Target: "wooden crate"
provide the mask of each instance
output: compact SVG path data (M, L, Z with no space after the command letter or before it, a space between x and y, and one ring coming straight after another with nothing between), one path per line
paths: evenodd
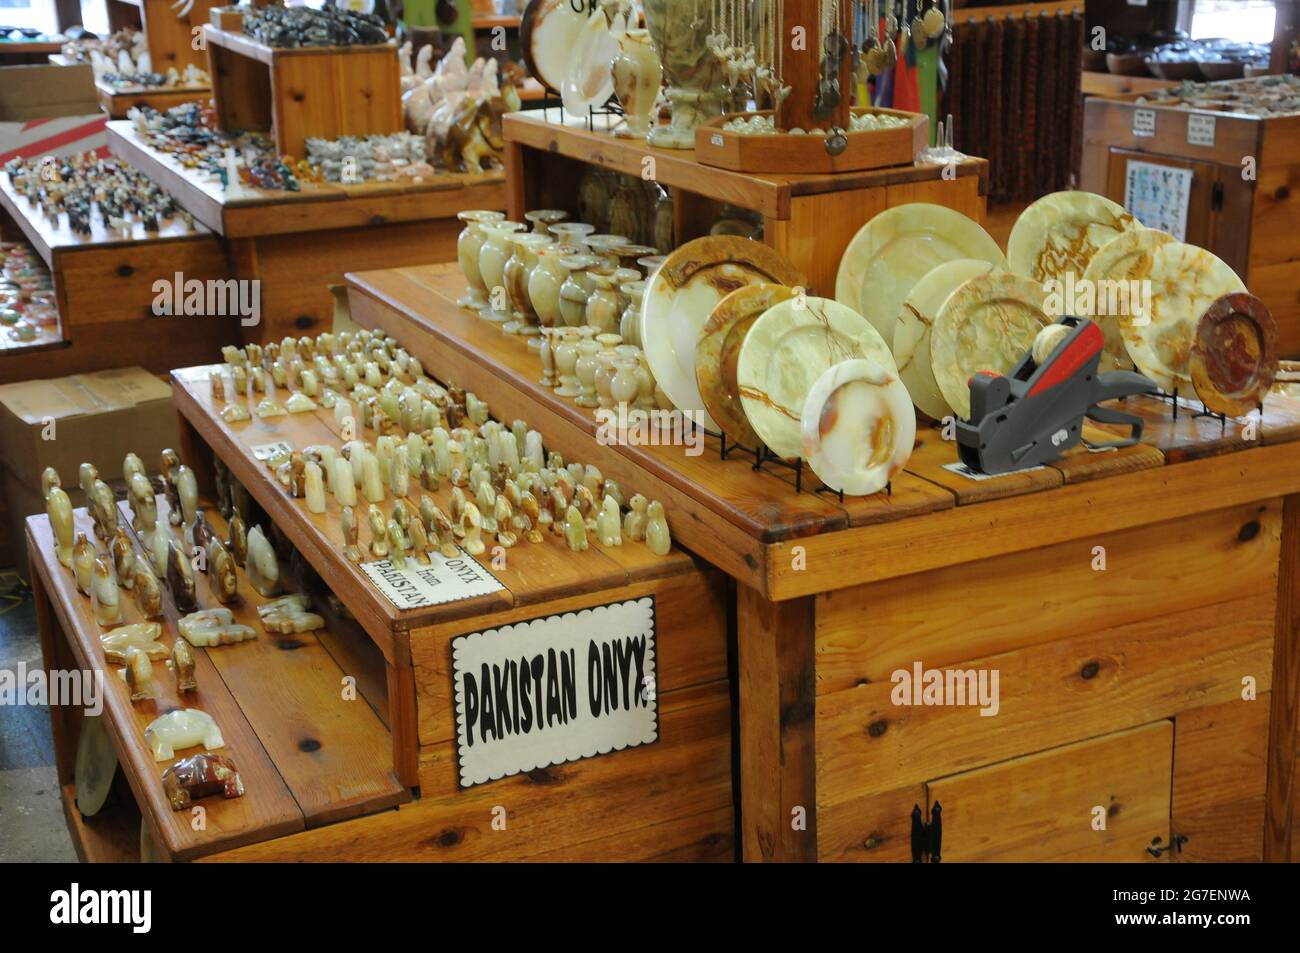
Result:
M1112 98L1090 97L1085 104L1085 129L1081 187L1123 203L1128 162L1141 161L1194 172L1186 240L1211 250L1236 270L1251 291L1267 303L1278 325L1280 353L1288 357L1300 356L1300 287L1294 279L1300 266L1300 232L1295 227L1300 208L1295 181L1300 169L1300 114L1262 118L1243 114L1189 110L1182 107L1138 104L1138 94Z
M1289 854L1300 683L1294 553L1300 551L1300 401L1271 394L1252 440L1236 424L1170 413L1169 404L1143 397L1125 404L1148 420L1143 444L1102 455L1076 450L1044 469L973 481L944 469L957 455L937 430L921 428L913 456L888 493L843 499L795 491L791 473L755 471L746 459L721 459L711 438L698 458L676 448L596 445L594 416L537 384L537 359L525 346L455 307L465 282L452 265L350 275L352 317L398 337L429 367L456 378L505 413L536 419L561 454L581 456L664 502L676 540L736 580L742 852L746 860L910 860L913 807L927 820L936 800L944 810L943 855L954 860L1283 860ZM894 672L924 669L999 672L999 713L987 718L972 706L900 706L893 704Z
M65 214L55 223L14 190L7 174L0 174L0 217L6 217L27 239L51 270L60 318L61 340L54 346L42 346L38 364L25 349L0 348L0 382L65 375L136 364L161 375L186 356L195 361L208 358L239 332L235 316L165 317L154 315L155 281L173 282L177 274L202 281L231 278L225 250L219 239L198 222L192 231L174 218L160 232L149 234L137 222L129 239L107 231L96 214L89 237L68 229ZM176 322L185 322L181 333Z
M855 109L854 114L870 113L905 118L907 125L883 130L846 132L846 148L839 155L832 155L826 150L824 137L779 135L744 135L722 127L736 117L734 113L702 123L696 130L695 158L704 165L736 171L778 173L839 173L896 166L912 166L918 153L927 146L929 139L929 120L925 115L875 107L868 109ZM760 111L761 115L770 116L772 111Z
M332 47L271 48L241 33L228 32L208 25L205 32L218 127L223 129L271 131L280 153L303 158L307 137L332 138L398 133L403 129L400 76L396 44Z

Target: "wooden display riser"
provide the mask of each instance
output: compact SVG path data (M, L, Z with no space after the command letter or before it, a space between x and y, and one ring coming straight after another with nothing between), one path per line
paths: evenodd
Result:
M525 211L537 208L572 209L578 193L577 182L585 165L594 165L639 178L648 177L683 194L676 203L678 244L707 233L723 203L754 211L764 218L764 242L779 251L807 277L811 292L832 297L840 258L861 225L883 209L909 202L928 202L951 207L981 222L986 208L988 161L972 158L950 167L911 165L840 174L756 174L706 167L695 161L694 150L657 149L635 139L618 138L608 131L616 123L598 118L595 133L555 108L508 114L503 118L508 182L508 214L520 222Z
M185 456L202 483L211 479L213 456L221 458L324 582L346 605L382 655L375 680L385 685L395 771L407 786L420 788L420 799L403 810L335 831L323 831L272 841L234 859L320 859L337 855L340 838L367 845L362 859L500 859L549 855L603 859L731 859L733 811L725 579L714 571L703 571L681 550L659 558L639 543L572 553L558 536L510 549L503 569L490 551L474 559L506 587L490 595L418 609L397 609L343 553L338 505L330 497L326 515L310 515L303 501L290 498L250 448L282 439L297 448L323 442L342 443L341 430L329 410L228 425L209 393L208 366L175 371L172 379ZM661 735L658 743L461 791L456 785L455 727L451 712L450 640L464 633L644 595L656 597ZM511 838L491 831L492 806L508 805ZM450 486L433 492L412 489L413 506L424 491L447 510Z
M348 270L455 260L457 237L463 226L454 216L466 208L504 209L505 179L499 172L479 175L440 174L424 184L370 183L355 185L305 185L300 193L246 189L243 198L226 199L219 182L209 181L138 140L130 121L109 121L108 136L111 151L154 179L200 222L225 239L234 278L261 281L261 325L242 329L225 340L273 341L290 334L317 333L329 329L335 303L326 286L340 282Z
M130 109L140 106L144 106L164 112L172 107L196 100L208 99L211 95L211 87L197 86L159 87L115 87L101 80L96 80L96 94L102 109L112 119L125 119Z
M1207 113L1170 106L1137 104L1137 93L1115 98L1090 97L1085 104L1083 154L1080 187L1124 203L1128 162L1139 161L1193 172L1185 240L1214 252L1236 271L1250 291L1268 304L1279 329L1279 351L1283 357L1300 357L1300 297L1295 276L1300 272L1300 233L1295 226L1300 208L1295 182L1300 170L1300 114L1261 118L1231 112ZM1138 109L1154 115L1154 133L1149 135L1134 125ZM1212 121L1212 131L1188 134L1189 115ZM1192 144L1208 137L1208 144Z
M399 62L395 43L341 47L270 47L241 32L224 31L208 24L205 28L208 68L214 84L214 104L218 128L234 131L256 130L272 133L279 153L302 157L306 139L397 133L403 129Z
M1045 469L972 482L941 468L957 456L936 431L921 430L918 449L889 494L844 500L794 490L789 474L755 473L744 460L686 456L681 447L597 446L593 415L538 385L539 361L522 343L454 306L464 280L446 266L349 276L353 319L397 336L430 370L481 394L500 414L530 418L561 453L586 456L611 476L665 502L674 538L737 580L743 854L749 860L910 859L911 807L944 804L944 859L1155 861L1149 850L1186 837L1170 860L1284 860L1290 853L1300 662L1296 579L1300 525L1300 402L1274 393L1252 440L1240 437L1242 422L1180 416L1157 426L1170 405L1146 399L1125 402L1153 420L1140 446L1103 454L1072 453ZM923 667L1000 672L1000 713L986 718L971 706L897 707L891 701L894 673ZM1107 829L1093 831L1090 812L1101 806ZM806 809L807 829L791 827L792 810ZM1247 676L1256 698L1242 699Z
M201 35L198 31L209 21L211 8L224 5L224 0L194 0L184 15L178 13L171 0L140 0L136 4L140 9L143 29L147 38L153 69L164 74L172 67L181 72L190 64L208 69L208 59L200 41Z
M71 231L63 214L57 223L13 189L8 175L0 172L0 208L13 226L27 238L51 271L61 323L62 340L39 350L0 348L0 383L134 365L162 374L186 357L194 361L204 360L239 334L235 317L160 317L153 314L155 280L173 281L179 272L187 279L222 279L230 276L226 256L220 240L198 222L192 231L175 217L157 233L148 233L137 223L130 238L106 231L97 213L92 219L89 237Z

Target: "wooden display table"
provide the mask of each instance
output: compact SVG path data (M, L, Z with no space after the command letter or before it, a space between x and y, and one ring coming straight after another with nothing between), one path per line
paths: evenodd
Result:
M1266 302L1279 328L1279 352L1286 357L1300 356L1300 296L1295 287L1300 264L1300 232L1295 228L1300 202L1294 183L1300 167L1300 113L1263 117L1228 111L1193 110L1182 106L1143 104L1136 93L1112 98L1090 97L1085 104L1083 153L1080 187L1124 203L1130 162L1143 162L1192 172L1184 240L1214 252L1236 271L1250 291ZM1221 84L1226 87L1258 80L1241 80Z
M597 444L594 416L537 384L539 361L526 345L454 306L465 281L448 265L349 276L353 319L399 337L434 375L452 378L486 398L498 413L532 420L558 451L590 459L607 474L664 502L675 539L737 580L743 857L752 860L908 860L913 809L943 805L943 858L950 860L1238 860L1285 859L1290 850L1300 663L1300 563L1300 402L1277 393L1247 436L1239 420L1220 423L1145 397L1126 402L1152 420L1142 445L1106 453L1071 452L1051 467L976 481L944 468L957 458L938 430L920 429L917 450L888 493L845 499L795 489L789 471L755 471L744 458L721 459L711 438L698 458L672 448ZM975 705L893 705L894 679L914 667L1001 674L997 715L983 718Z
M484 596L400 610L343 553L337 503L319 517L286 493L251 448L282 440L296 447L343 439L330 411L229 424L216 413L205 366L175 371L173 381L184 456L202 483L211 483L213 455L221 458L299 553L306 568L285 588L313 593L329 624L325 631L277 638L262 631L251 606L260 601L239 573L247 603L238 614L259 632L257 640L201 652L199 706L216 718L249 790L242 800L208 799L209 831L187 835L189 815L170 812L157 781L162 768L144 750L140 730L156 715L149 703L130 704L116 675L108 675L110 735L131 783L127 809L111 813L106 823L69 814L69 827L92 858L124 839L112 829L143 817L173 859L255 860L620 859L730 860L734 858L731 713L724 578L678 550L658 558L641 543L572 553L558 536L512 548L502 565L491 551L473 560L503 587ZM461 788L452 685L451 641L465 634L631 600L654 600L656 741ZM46 516L28 520L29 548L39 564L35 585L47 666L105 668L88 600L75 592L71 572L55 562ZM69 778L80 716L60 707L54 717L65 804L76 795ZM344 677L355 677L359 700L339 701ZM429 493L446 510L450 486ZM216 605L200 580L199 605ZM220 516L207 509L211 523L222 533ZM160 499L159 525L165 525L166 499ZM168 684L170 676L158 666L155 677ZM346 612L324 609L334 599ZM298 562L282 559L282 573ZM165 695L156 710L175 703Z
M981 222L986 208L988 161L972 158L950 167L912 165L850 173L805 175L743 173L703 166L694 159L694 151L651 148L644 142L612 136L613 120L598 116L594 133L556 108L507 114L503 120L506 149L509 217L520 221L528 208L570 208L577 194L577 184L584 165L594 165L639 178L646 177L690 196L677 204L678 244L707 232L723 202L759 213L764 219L764 242L783 253L809 280L811 291L833 296L836 271L844 249L862 224L879 211L905 202L929 202L951 207Z
M219 184L141 142L129 121L108 122L109 148L169 190L196 219L224 238L235 277L261 281L262 325L241 330L248 340L268 341L327 328L335 305L326 285L339 282L348 269L454 260L456 239L463 226L454 216L465 208L502 209L505 205L505 182L500 172L479 175L441 174L423 183L367 183L355 185L306 184L300 192L245 189L243 198L228 199Z
M137 221L129 238L106 229L97 212L92 215L90 236L72 232L63 213L56 223L14 189L7 173L0 173L0 210L27 239L51 271L61 323L62 341L41 351L38 376L57 376L136 364L163 374L180 359L202 360L238 334L234 317L171 318L154 315L154 280L173 280L176 273L198 280L219 279L228 275L225 251L216 237L197 221L192 231L175 217L157 233L147 233ZM0 382L26 380L38 372L20 351L0 349ZM175 321L184 321L184 333L176 333Z

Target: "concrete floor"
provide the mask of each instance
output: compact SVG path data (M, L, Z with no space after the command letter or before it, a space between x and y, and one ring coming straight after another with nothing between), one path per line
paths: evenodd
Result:
M44 707L0 706L0 863L73 862L77 859L64 821L53 757L49 715ZM13 573L0 570L0 669L14 671L24 661L29 669L41 664L41 652L32 600ZM3 596L5 592L19 592L21 602Z

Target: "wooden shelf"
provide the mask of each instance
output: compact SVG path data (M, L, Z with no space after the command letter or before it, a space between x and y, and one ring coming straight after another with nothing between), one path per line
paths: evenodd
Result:
M210 98L212 92L210 86L192 86L158 87L136 86L116 87L100 79L96 79L96 91L101 107L111 119L125 119L130 109L139 106L146 106L163 112L183 103Z
M8 173L0 173L0 205L16 223L52 271L60 266L63 253L79 249L127 247L139 243L159 243L211 239L212 233L197 220L192 229L174 215L156 232L147 232L139 221L133 221L130 238L107 228L98 209L92 210L90 235L79 234L68 227L67 213L60 213L57 223L48 218L38 206L16 192Z
M410 797L393 776L388 733L367 704L343 701L338 690L345 674L326 650L318 633L303 633L285 641L263 631L254 607L262 601L240 573L242 603L233 607L238 620L254 626L258 638L238 645L194 650L198 690L195 695L177 696L174 678L160 663L155 664L156 700L131 703L127 686L104 656L89 599L77 592L71 571L57 563L48 517L36 515L27 522L29 558L41 592L48 595L79 667L104 673L106 728L137 802L158 826L158 843L174 860L186 860L395 805ZM159 714L173 707L198 707L214 717L226 743L220 752L236 762L248 792L242 799L206 799L207 829L194 831L189 812L174 812L167 802L159 779L171 762L156 762L144 741L143 730ZM164 643L180 637L176 629L177 613L165 594ZM206 607L218 605L202 573L195 573L198 603ZM123 617L126 624L143 621L128 592L122 592ZM77 530L92 535L91 521L83 509L73 514ZM167 525L160 509L160 524L180 539L180 531ZM130 520L124 503L118 519ZM221 518L209 509L215 528Z
M109 148L167 188L196 219L226 238L263 236L453 217L464 208L491 208L504 206L504 175L498 172L473 175L442 173L422 183L366 183L347 185L305 183L299 192L245 188L245 198L229 199L218 182L140 141L130 121L118 120L107 123Z
M1084 96L1114 96L1144 93L1177 85L1177 83L1152 77L1129 76L1104 72L1084 70L1082 74L1081 89Z
M324 46L274 47L260 42L248 34L222 30L209 23L204 26L208 44L233 51L268 65L280 59L309 56L374 55L390 52L396 57L397 43L393 40L380 44L358 44L347 46Z
M489 554L473 558L506 588L486 596L415 609L399 609L372 584L360 568L342 557L341 510L330 496L325 514L310 514L303 500L290 498L265 465L255 459L250 448L282 440L299 449L318 443L342 444L341 430L329 410L233 424L225 422L209 392L209 366L173 371L173 392L177 409L201 439L221 457L275 523L289 532L303 555L334 592L339 593L391 664L403 664L402 646L393 633L456 620L506 608L587 593L652 578L683 568L690 561L683 552L657 558L641 545L605 550L595 546L583 553L572 553L560 538L548 536L541 544L521 544L511 551L508 569L494 569ZM449 505L450 485L436 491L411 490L410 504L417 505L421 493L427 493L446 511ZM629 494L638 490L632 483L624 488Z
M473 16L471 23L474 30L486 30L501 27L512 29L520 27L521 18L520 14L507 14L505 15L487 15Z
M504 137L509 145L556 154L637 177L644 173L646 159L653 159L655 180L665 185L758 212L769 219L790 219L792 198L844 191L884 187L934 179L934 166L907 166L838 174L753 174L706 167L695 160L694 151L651 148L641 141L616 137L611 132L621 120L597 117L597 131L589 132L584 122L565 116L560 108L506 114L503 120ZM984 159L970 159L955 166L958 178L975 177L986 183L988 166Z

